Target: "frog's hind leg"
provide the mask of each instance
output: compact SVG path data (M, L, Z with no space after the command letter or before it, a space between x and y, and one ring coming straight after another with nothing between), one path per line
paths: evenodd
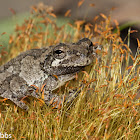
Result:
M14 99L10 99L11 101L15 103L18 107L22 108L22 109L27 111L29 108L22 100Z
M21 99L26 96L25 94L27 90L28 86L27 82L17 74L13 75L12 75L8 77L7 78L0 86L0 96L4 98L6 98L14 102L16 105L25 110L28 110L28 106L19 99Z
M24 102L15 97L11 96L7 96L3 94L2 93L1 97L6 98L12 101L13 102L19 107L27 111L29 108ZM9 94L8 93L8 95L9 95Z

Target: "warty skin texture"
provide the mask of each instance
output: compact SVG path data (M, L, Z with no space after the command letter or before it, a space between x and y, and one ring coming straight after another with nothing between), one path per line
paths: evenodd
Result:
M87 38L84 38L75 43L66 43L68 44L61 43L57 45L51 46L44 48L38 49L34 49L21 53L21 54L0 67L0 96L4 98L10 99L12 101L18 106L23 109L28 110L28 106L20 100L24 97L27 96L32 96L36 98L40 98L40 94L39 96L37 92L36 94L36 88L31 85L35 85L40 88L44 85L44 100L47 105L54 104L52 103L57 101L57 104L58 104L63 100L63 96L58 96L57 94L53 94L52 92L63 85L68 81L74 79L76 73L83 69L86 66L90 65L97 56L96 51L97 49L101 50L101 46L94 46L91 41ZM75 92L71 92L66 99L69 103L73 98L71 98L74 93ZM55 74L57 78L54 76ZM55 106L57 107L58 105Z

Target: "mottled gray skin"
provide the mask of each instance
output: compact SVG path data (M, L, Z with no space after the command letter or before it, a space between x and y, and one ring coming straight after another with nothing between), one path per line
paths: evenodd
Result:
M53 91L61 86L65 84L65 82L71 80L75 77L75 73L78 72L86 66L92 63L94 58L98 56L97 55L95 51L95 50L100 49L100 46L93 46L92 42L88 39L86 38L82 38L84 39L78 41L77 43L65 44L61 43L57 45L39 49L34 49L21 53L21 54L4 65L0 67L0 95L1 97L10 99L12 101L18 106L23 109L27 110L28 106L20 100L24 97L27 96L32 96L36 98L37 98L41 97L36 93L36 88L30 85L35 85L40 88L41 88L44 83L45 85L44 89L45 93L44 98L46 104L49 105L53 103L54 102L58 101L58 105L63 99L64 98L61 96L57 96L56 94L52 94L52 90ZM74 93L69 93L68 97L66 99L70 101L70 99ZM57 78L53 76L53 75L57 75Z

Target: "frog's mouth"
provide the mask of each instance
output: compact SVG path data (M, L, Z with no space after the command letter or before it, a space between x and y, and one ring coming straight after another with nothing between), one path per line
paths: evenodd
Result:
M58 67L56 72L55 72L57 76L69 74L75 74L75 73L80 71L86 66L78 66L74 67L68 66L70 67L65 67L59 66L61 67Z

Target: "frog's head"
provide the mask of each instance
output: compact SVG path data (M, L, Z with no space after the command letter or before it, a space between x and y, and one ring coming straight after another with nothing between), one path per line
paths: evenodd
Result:
M99 49L101 50L101 46L94 46L92 42L87 38L83 38L76 43L67 44L61 43L53 47L52 46L52 51L49 52L47 56L46 54L46 58L42 66L43 70L50 75L56 75L58 76L70 74L74 74L77 72L78 72L84 68L85 66L90 65L97 56L96 50Z

